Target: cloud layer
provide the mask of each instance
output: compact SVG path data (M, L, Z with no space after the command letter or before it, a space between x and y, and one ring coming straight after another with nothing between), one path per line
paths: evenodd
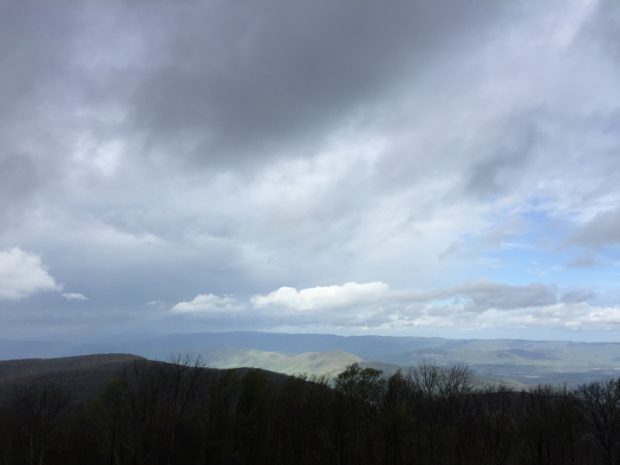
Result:
M5 263L3 271L0 336L18 331L33 336L44 332L141 330L165 318L171 328L196 330L194 316L218 315L218 328L252 327L254 320L247 310L263 315L262 328L282 327L275 308L293 314L285 324L338 329L387 326L464 328L507 323L516 315L529 326L568 328L559 315L581 327L610 328L620 300L620 159L619 8L614 0L518 0L510 2L394 1L387 5L365 0L290 2L284 0L149 2L57 0L53 6L27 0L0 3L0 177L0 249ZM60 295L58 282L75 292Z
M256 295L245 301L229 296L222 297L212 294L202 294L188 302L178 302L169 312L190 314L193 318L219 324L236 323L250 318L257 329L298 327L319 329L346 328L352 331L367 330L401 330L409 328L466 330L548 328L574 330L620 330L620 306L604 306L588 303L597 296L582 289L572 289L561 292L553 286L535 283L519 286L483 281L429 292L408 290L395 290L381 282L360 283L350 282L345 284L299 289L283 287L264 295Z

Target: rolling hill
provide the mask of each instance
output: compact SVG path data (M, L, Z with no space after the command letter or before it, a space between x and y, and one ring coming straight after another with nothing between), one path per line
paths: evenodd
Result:
M48 357L117 352L136 354L150 359L169 360L172 355L182 353L200 354L207 363L216 368L255 367L284 373L335 374L352 362L362 362L368 366L384 367L388 371L401 367L406 368L426 361L440 365L467 364L483 378L520 384L557 383L578 384L602 378L620 376L620 342L594 343L562 341L540 341L497 339L493 340L428 338L422 337L342 336L318 334L294 334L251 332L212 333L173 334L145 337L121 338L69 344L58 342L47 344L40 341L31 344L26 341L0 341L0 359L31 357Z

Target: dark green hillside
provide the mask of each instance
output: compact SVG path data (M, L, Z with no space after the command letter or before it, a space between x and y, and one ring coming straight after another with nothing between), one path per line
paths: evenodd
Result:
M96 355L48 359L31 359L0 361L0 402L6 402L9 396L29 386L42 385L54 386L66 392L76 399L90 398L98 394L106 384L116 377L120 376L123 370L142 357L122 354L105 354L103 355Z
M124 365L129 362L143 358L138 356L125 354L98 354L96 355L81 356L46 359L23 359L0 361L0 383L18 380L24 380L41 376L59 375L69 372L91 371L96 372L106 371L106 369L116 369Z

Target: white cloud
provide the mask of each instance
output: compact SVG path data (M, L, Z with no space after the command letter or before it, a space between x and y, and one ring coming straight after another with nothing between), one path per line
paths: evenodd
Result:
M232 296L221 297L213 294L199 295L191 302L180 302L170 310L175 313L209 314L222 322L238 323L251 318L255 328L295 328L308 327L325 329L346 328L353 330L376 328L383 330L400 330L408 328L420 328L474 331L489 329L553 328L568 330L611 330L620 328L620 306L597 306L586 301L597 297L594 292L586 289L561 291L552 286L536 283L520 286L491 282L476 282L430 292L421 293L408 290L393 290L384 282L350 283L299 289L283 287L265 295L255 295L246 305Z
M62 287L57 284L55 280L45 269L39 256L22 250L19 248L15 247L6 250L0 251L0 300L20 300L38 292L47 291L60 291Z
M67 300L70 301L75 301L73 300L80 301L85 301L89 299L81 293L67 292L69 293L62 293L61 296Z
M495 309L484 312L475 317L461 318L457 315L453 315L452 325L458 327L459 323L473 329L490 328L503 328L508 329L541 327L548 328L578 330L618 330L620 326L620 306L598 306L583 302L578 303L560 302L559 303L536 308L522 308L509 312L498 313Z
M154 300L147 303L146 302L146 306L151 308L162 309L166 307L166 303L164 301L160 300Z
M573 321L569 321L566 326L570 327L574 326L577 329L591 329L614 330L620 329L620 306L604 307L593 307L586 304L580 304L581 314Z
M176 313L223 313L238 312L241 308L238 301L234 298L230 296L218 296L210 293L208 294L200 294L190 301L183 301L178 303L171 308L171 312Z
M357 305L361 306L375 303L388 297L389 291L388 285L382 282L375 282L361 283L349 282L341 285L307 288L299 290L291 287L282 287L266 295L257 295L252 298L252 304L259 309L273 305L285 307L297 310L318 310L328 308L353 306Z

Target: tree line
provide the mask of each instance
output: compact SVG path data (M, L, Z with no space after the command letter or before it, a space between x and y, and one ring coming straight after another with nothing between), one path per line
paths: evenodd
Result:
M465 366L442 367L426 364L386 377L381 371L352 364L332 381L326 378L288 377L254 369L234 370L206 370L195 361L180 357L175 364L138 360L129 365L118 379L113 380L94 398L80 400L66 389L40 382L18 389L0 411L0 464L7 465L100 465L288 464L485 465L620 465L620 380L595 382L575 388L541 386L518 392L506 386L475 387L472 372Z

